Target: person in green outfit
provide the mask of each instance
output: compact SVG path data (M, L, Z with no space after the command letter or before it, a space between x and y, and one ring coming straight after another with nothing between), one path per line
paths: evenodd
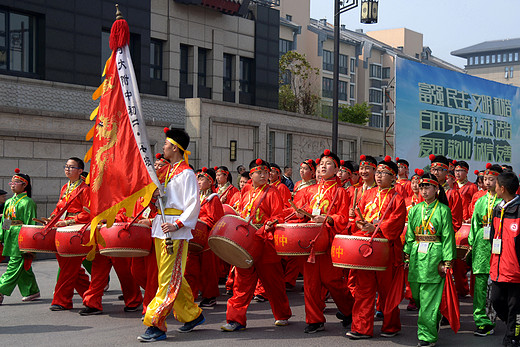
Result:
M21 173L19 169L15 169L15 174L9 183L14 196L7 200L5 204L1 220L0 241L4 246L2 256L10 256L6 271L0 276L0 305L2 304L5 295L10 296L17 284L23 297L21 301L31 301L40 298L40 293L32 267L25 271L24 264L24 260L28 255L20 251L18 244L18 237L22 224L31 225L35 224L32 218L36 218L36 205L31 198L31 185L29 176Z
M491 282L489 278L491 249L491 237L490 233L493 208L503 200L498 198L495 190L497 177L503 171L501 166L488 163L484 175L484 185L488 192L476 202L471 222L471 227L468 239L469 244L472 249L472 268L475 278L473 302L473 316L477 328L473 334L477 336L486 336L494 333L496 314L492 308L490 297L490 288Z
M443 189L439 189L439 183L434 174L424 174L419 180L419 191L424 201L412 207L408 215L408 224L404 249L405 257L405 264L409 269L408 277L411 288L413 298L419 307L418 322L418 346L434 346L438 338L438 330L441 317L440 306L447 268L451 267L451 262L456 256L455 239L451 212L448 206L448 201Z

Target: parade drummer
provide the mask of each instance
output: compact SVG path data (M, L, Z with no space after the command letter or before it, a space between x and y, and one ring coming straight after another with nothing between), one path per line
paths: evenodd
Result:
M33 254L21 252L18 244L19 233L22 225L35 225L33 218L36 218L36 205L31 198L31 183L29 175L21 173L18 167L9 183L11 190L15 195L6 201L1 220L0 241L3 245L2 256L8 256L9 260L6 270L0 278L0 306L6 295L10 296L17 285L22 296L22 302L30 301L40 298L40 293L32 267L28 266L32 260Z
M398 170L397 164L387 155L378 165L375 174L375 181L378 188L367 190L359 203L357 215L352 235L367 236L377 232L375 237L388 239L390 257L385 271L355 270L356 284L355 289L352 328L346 335L352 339L365 339L373 336L374 320L374 302L376 295L376 290L379 295L378 302L380 308L385 308L387 297L392 284L392 279L399 265L402 265L401 255L402 247L400 236L404 228L406 216L406 208L404 199L393 186L395 182ZM383 323L381 330L381 337L394 337L401 329L399 308L395 307L391 311L384 314Z
M467 176L469 171L469 164L464 161L459 161L455 163L455 168L454 172L456 180L455 189L458 190L462 200L463 212L463 217L464 223L470 223L472 216L470 212L470 204L472 200L473 195L478 191L477 185L467 180Z
M520 197L514 193L519 189L519 179L514 172L502 172L497 178L496 188L497 198L504 200L493 209L493 221L491 225L491 257L490 261L491 299L497 315L506 325L506 332L502 343L506 346L520 346L520 251L519 242Z
M256 233L263 241L264 246L261 257L252 267L244 269L236 267L232 297L227 301L226 323L220 328L224 331L229 332L242 330L246 329L246 312L253 297L258 278L260 279L269 297L269 301L275 320L275 326L288 326L288 320L292 315L284 285L283 274L281 259L276 253L272 236L276 222L283 223L283 203L279 192L268 184L269 171L269 164L260 158L251 162L249 166L252 184L250 189L242 193L239 205L240 216L247 220L251 217L251 223L260 227Z
M474 209L474 207L478 199L479 199L487 193L487 189L486 188L484 184L483 186L483 178L485 170L475 170L474 173L477 177L477 185L479 189L473 196L470 205L469 210L470 208L470 215L473 215ZM482 181L482 183L478 182Z
M300 164L299 174L300 173L301 180L296 183L293 192L293 199L295 199L296 194L300 191L309 186L316 184L316 162L311 159L307 159Z
M68 159L63 167L65 176L68 178L68 182L62 186L56 207L51 214L49 218L51 219L60 214L60 220L54 225L57 227L69 226L75 224L87 224L91 220L89 208L90 200L90 189L81 178L84 168L84 161L76 157L72 157ZM90 281L83 268L84 257L80 256L74 257L66 257L56 254L59 267L59 275L54 290L53 299L50 308L51 311L58 311L69 310L73 308L73 301L74 289L83 298L84 294L89 287ZM70 199L73 199L66 210L63 209ZM91 263L85 261L85 265L90 269Z
M364 194L370 189L376 187L375 177L375 173L377 166L377 161L373 156L360 155L359 174L362 180L362 183L359 182L354 184L348 188L349 197L350 197L349 221L354 222L356 216L355 212L355 208L361 199Z
M214 170L216 173L216 181L218 185L218 195L222 204L229 204L232 199L234 195L239 190L233 186L232 181L232 176L229 171L229 169L225 166L215 166Z
M192 291L195 301L200 291L202 298L199 307L212 307L216 305L216 297L219 296L219 289L218 285L219 279L218 259L210 248L206 245L202 251L198 252L189 252L187 260L185 276ZM198 183L200 191L200 201L201 207L198 219L208 226L208 231L212 229L219 219L224 216L224 211L220 200L217 193L212 193L212 186L215 184L216 174L214 169L203 167L197 176ZM206 237L206 244L208 235Z
M157 341L166 339L166 318L173 310L176 320L186 323L178 331L188 332L205 321L202 311L194 302L192 291L184 277L188 250L188 242L192 237L191 230L195 228L200 210L199 194L197 181L193 171L188 164L188 155L191 154L187 150L190 140L189 135L182 129L173 129L165 128L166 138L163 148L164 157L171 163L165 182L165 224L160 214L155 218L152 225L152 235L156 252L159 278L159 286L155 298L149 303L144 319L144 324L148 326L144 334L139 336L138 340L145 342ZM169 254L167 246L173 248L173 254Z
M303 265L305 309L307 327L303 329L305 333L314 333L324 330L325 317L323 313L326 306L322 292L322 288L327 289L339 310L337 317L341 319L346 327L351 321L353 299L347 287L347 280L344 276L343 269L333 266L329 247L325 254L315 255L312 263L312 249L310 258ZM327 237L332 240L336 234L345 233L348 225L347 213L350 203L347 191L341 187L341 182L337 175L340 165L340 160L336 154L327 149L321 155L318 168L321 178L318 184L312 185L303 191L304 197L299 201L307 203L303 209L312 217L309 222L323 224L321 232L326 232Z
M351 161L340 160L340 166L338 172L338 177L340 180L340 186L346 189L352 185L352 180L351 182L353 168L352 163Z
M424 201L413 207L408 214L408 224L404 249L406 266L409 266L409 274L408 278L412 291L413 298L419 307L418 322L418 332L419 346L434 346L438 338L438 331L441 318L440 307L444 285L446 269L451 266L451 261L456 257L455 242L451 213L446 196L435 175L424 174L419 182L420 193Z
M269 181L270 185L274 187L278 190L280 194L285 208L289 208L290 204L289 202L292 198L291 192L286 185L282 183L281 178L282 178L281 169L278 165L274 163L270 163L270 174Z
M502 172L502 168L498 165L492 165L488 162L484 175L484 183L488 192L476 202L474 212L471 221L471 227L467 243L471 246L472 268L475 279L473 298L473 316L477 328L474 332L474 335L481 336L486 336L494 333L495 321L496 316L491 306L490 293L490 281L489 277L491 250L491 227L493 210L495 206L502 202L502 199L497 197L495 189L497 177Z

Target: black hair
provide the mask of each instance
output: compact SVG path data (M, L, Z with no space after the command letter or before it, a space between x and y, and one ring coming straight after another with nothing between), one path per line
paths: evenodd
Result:
M190 142L190 137L187 132L183 129L179 128L171 128L173 129L169 129L166 133L166 137L173 139L176 142L181 146L184 150L183 150L179 148L180 154L184 156L184 151L185 149L186 151L188 147Z
M407 160L403 159L399 159L397 162L397 164L403 164L407 166L408 168L409 166L409 162Z
M439 185L439 189L437 199L442 203L449 207L449 203L445 192L442 186ZM430 173L425 173L425 174L421 176L421 178L430 179L434 180L434 181L438 182L438 180L436 176ZM421 184L418 185L421 186Z
M249 173L248 171L244 171L241 175L240 173L240 176L248 179L249 180L250 178Z
M324 154L329 150L325 150L320 156L320 160L325 157L331 157L334 161L336 165L336 166L338 169L340 165L340 161L339 157L333 152L331 151L330 150L328 154Z
M506 170L512 172L513 170L512 166L504 164L503 166L502 164L502 166L505 172Z
M212 178L213 182L216 182L216 173L214 169L212 168L206 168L206 170L205 171L204 168L202 170L198 171L198 176L203 175L203 173L207 174Z
M28 197L31 197L32 195L32 189L30 177L29 175L20 173L16 173L15 175L20 177L26 180L27 182L26 189L25 187L25 192L26 192Z
M352 172L350 173L354 172L354 169L352 161L343 161L343 165L341 166L343 166L349 170Z
M219 166L216 171L221 170L226 171L228 173L227 177L227 181L232 184L232 176L229 170L226 166Z
M272 170L273 168L277 169L281 176L281 174L282 174L280 166L274 163L270 163L269 166Z
M505 188L509 194L514 196L519 187L519 179L517 175L513 172L505 171L501 173L500 173L497 178L498 185Z
M456 166L454 167L460 166L465 168L469 170L469 164L467 162L463 161L457 161L454 165Z
M449 167L450 161L446 157L441 155L436 155L431 162L432 163L438 162L443 164Z
M68 160L72 160L75 161L80 169L84 170L85 165L84 164L83 160L79 159L81 158L75 157L71 157L69 158L68 159Z
M250 170L256 167L261 165L262 166L268 166L266 167L270 168L270 164L264 160L259 158L261 160L261 164L257 164L256 161L259 159L252 160L249 165L249 170Z
M355 162L351 161L352 163L353 170L352 173L357 172L359 172L359 164Z
M367 155L366 155L364 160L362 160L373 164L376 166L378 165L377 161L374 157ZM360 161L361 163L361 160Z
M380 161L378 165L384 165L389 167L394 173L396 176L398 173L398 167L396 163L390 160L391 161L387 161L383 160L381 161Z

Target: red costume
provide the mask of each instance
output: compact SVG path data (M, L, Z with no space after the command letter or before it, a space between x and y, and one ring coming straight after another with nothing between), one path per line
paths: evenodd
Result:
M288 202L292 199L292 195L290 191L286 185L281 183L281 180L271 183L271 186L274 186L279 192L282 199L283 204L284 208L288 208L290 207L290 203Z
M253 296L258 279L260 279L267 293L273 314L276 320L288 320L292 315L284 285L282 264L279 257L275 251L271 231L266 231L264 225L255 233L265 241L261 259L248 269L235 268L235 279L233 287L233 296L228 300L226 316L227 322L237 322L246 327L246 312ZM248 218L252 215L251 224L263 225L267 222L276 220L283 224L283 203L279 192L267 184L260 187L252 187L243 193L239 204L242 218Z
M462 200L463 214L463 220L466 221L470 220L472 216L472 211L470 207L473 196L478 192L478 187L473 183L468 181L461 186L459 183L454 184L454 188L458 191Z
M236 193L240 191L237 188L231 184L230 185L221 192L220 193L221 188L219 188L219 190L218 194L222 204L227 204L231 205L231 201Z
M325 323L325 318L323 312L326 306L322 291L323 286L329 291L337 307L343 315L348 316L352 315L353 298L350 294L347 280L342 269L338 267L333 267L329 248L325 254L315 255L315 263L305 261L304 266L304 291L306 320L306 324ZM327 180L321 180L318 184L305 188L305 201L309 202L305 210L310 213L319 209L320 214L329 216L334 222L326 222L321 232L326 232L332 242L335 235L347 232L350 199L346 190L341 187L339 178L335 176Z
M485 195L487 192L487 190L478 190L473 196L470 204L469 211L470 215L472 216L473 214L475 205L478 199Z
M403 187L402 193L400 192L401 195L405 198L412 196L414 194L411 188L411 182L409 179L405 178L401 178L397 180L397 183L402 187Z
M197 253L189 251L186 266L186 270L184 276L191 288L195 300L200 290L202 298L213 298L219 296L219 290L218 286L219 276L217 257L215 255L207 245L202 251ZM198 219L207 225L210 231L218 220L224 216L224 212L222 204L217 194L211 194L202 198L200 211Z
M402 261L402 245L400 236L404 228L406 216L406 206L403 197L393 188L380 190L377 188L368 190L363 196L359 203L359 207L366 221L374 224L379 223L379 230L376 236L388 239L390 248L390 258L387 270L381 271L355 270L356 281L355 298L353 313L352 331L365 335L373 336L374 310L374 303L376 290L379 294L380 307L385 307L386 298L390 289L395 271ZM381 331L388 333L400 332L401 326L398 306L390 312L385 312ZM364 231L359 229L353 224L354 235L366 236ZM359 216L355 216L357 221L361 220ZM386 212L385 219L381 219Z
M83 297L90 284L89 279L81 265L84 258L80 256L76 257L63 257L58 254L56 254L60 270L60 273L54 291L53 301L51 305L59 305L67 309L72 309L73 305L72 300L75 289ZM61 218L67 220L73 220L75 224L86 224L90 222L90 211L88 210L89 204L90 188L80 179L75 183L68 183L63 186L60 192L60 198L51 216L56 216L65 205L71 196L75 195L78 188L83 190L73 201Z

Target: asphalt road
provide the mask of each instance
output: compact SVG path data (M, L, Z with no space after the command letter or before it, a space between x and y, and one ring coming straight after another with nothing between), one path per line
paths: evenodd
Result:
M40 300L26 303L22 302L20 293L16 289L12 296L5 298L0 310L0 346L120 346L143 345L136 340L137 336L143 333L146 327L142 325L140 311L129 313L123 311L124 303L117 298L121 293L119 282L113 270L111 274L110 288L103 298L104 310L102 315L82 317L77 312L83 307L79 295L74 296L74 310L62 312L53 312L49 310L56 278L57 262L51 259L34 261L33 266L42 295ZM325 313L327 320L325 331L310 335L302 333L305 327L304 301L301 280L297 285L298 291L288 293L293 313L289 326L276 328L268 302L258 303L253 301L249 307L247 330L239 332L227 333L220 331L220 327L225 321L225 313L227 296L221 296L216 307L203 310L207 322L190 333L179 333L176 329L181 325L172 316L167 319L169 326L168 337L165 341L154 343L160 345L178 342L186 346L238 346L242 347L251 346L393 346L398 345L413 346L417 344L416 330L417 312L407 312L405 302L401 304L402 332L395 337L388 339L379 336L381 321L376 319L373 339L353 342L344 336L346 331L335 317L336 309L333 303L328 303ZM504 322L498 321L495 335L484 338L473 336L474 326L471 311L471 298L463 298L461 302L461 330L456 334L447 327L442 327L438 344L444 346L500 346L505 330ZM6 262L0 264L0 273L5 272Z

